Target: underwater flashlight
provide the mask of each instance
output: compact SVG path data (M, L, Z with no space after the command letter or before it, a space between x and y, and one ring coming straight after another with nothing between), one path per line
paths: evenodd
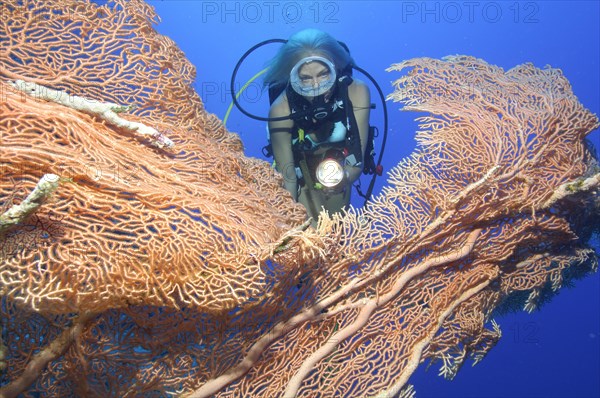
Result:
M321 162L318 165L315 173L317 181L325 188L329 188L329 189L338 187L346 178L346 174L343 165L344 160L342 152L337 151L328 151Z

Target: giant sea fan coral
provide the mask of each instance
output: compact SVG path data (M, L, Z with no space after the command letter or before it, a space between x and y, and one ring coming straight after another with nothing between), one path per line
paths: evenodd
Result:
M406 382L418 364L428 359L441 362L443 375L452 377L468 357L480 361L501 335L491 316L496 307L506 308L525 295L528 310L567 280L595 268L597 254L585 244L591 235L583 218L598 217L598 171L583 139L599 121L577 101L561 71L524 65L505 71L474 58L414 59L390 68L406 72L390 97L411 110L428 112L417 135L421 147L392 171L387 188L367 208L332 217L323 216L316 230L306 226L302 207L293 203L277 176L264 161L243 157L239 140L206 111L190 86L195 71L172 42L151 29L156 18L150 7L140 1L117 1L101 7L90 3L66 0L49 2L4 2L0 66L2 169L0 192L3 214L23 202L45 174L59 177L55 192L30 215L15 225L2 218L0 265L2 304L2 397L43 392L45 396L287 396L357 396L411 394ZM125 105L121 118L157 129L174 143L172 148L155 148L147 138L107 122L101 114L77 110L36 94L45 86L72 96L72 100ZM15 88L16 79L38 85L32 96Z

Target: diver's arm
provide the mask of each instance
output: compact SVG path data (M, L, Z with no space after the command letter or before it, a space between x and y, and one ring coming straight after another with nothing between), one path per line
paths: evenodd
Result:
M271 143L277 170L284 176L284 186L291 194L293 199L297 201L297 181L292 150L292 134L293 122L290 118L282 121L270 121L268 125ZM287 116L291 113L285 95L281 95L275 100L270 109L269 114L269 118L274 118Z
M363 157L363 166L368 138L370 111L370 92L368 86L360 80L355 79L352 84L348 87L348 95L353 105L353 109L360 136L361 150ZM359 178L364 166L358 167L346 166L346 170L348 174L348 179L350 184Z

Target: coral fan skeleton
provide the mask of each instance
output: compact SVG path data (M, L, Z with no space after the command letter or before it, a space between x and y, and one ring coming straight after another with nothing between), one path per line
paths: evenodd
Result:
M389 98L404 105L404 110L428 112L420 121L417 152L393 168L383 193L365 208L320 218L317 229L308 226L304 211L282 187L282 181L265 161L243 157L241 140L207 112L191 87L196 71L172 41L152 30L157 15L143 1L117 1L101 6L81 1L1 2L0 83L0 170L0 291L1 297L0 398L20 395L129 397L136 396L237 397L317 396L412 396L409 377L426 360L441 365L440 373L451 379L469 357L478 363L501 337L500 326L492 317L495 310L519 305L531 311L568 281L597 269L596 253L587 243L599 218L599 169L584 140L599 120L579 103L560 70L524 64L507 71L471 57L419 58L393 65L389 70L400 75Z

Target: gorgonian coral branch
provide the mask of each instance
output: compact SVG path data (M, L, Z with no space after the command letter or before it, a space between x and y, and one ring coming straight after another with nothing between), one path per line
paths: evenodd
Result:
M16 225L22 222L39 208L58 187L60 179L57 175L51 174L45 174L40 180L30 194L18 205L14 205L9 209L0 215L0 234L4 232L11 227Z
M124 106L116 104L98 102L94 100L69 94L65 92L56 90L34 83L21 80L16 80L11 83L13 87L37 99L52 101L100 118L115 127L150 138L152 145L161 148L171 148L175 145L171 140L162 133L151 127L147 126L142 123L129 121L117 115L132 108L129 106Z

